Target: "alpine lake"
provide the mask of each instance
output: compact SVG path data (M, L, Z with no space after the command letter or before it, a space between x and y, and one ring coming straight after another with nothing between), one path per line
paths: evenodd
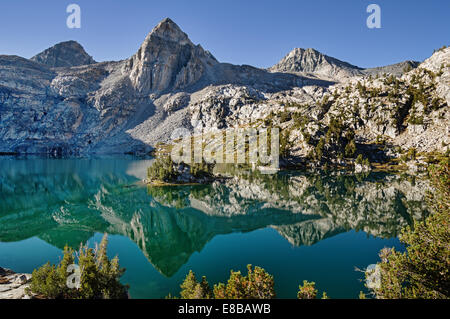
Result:
M274 276L277 298L296 298L299 284L306 280L315 282L320 296L324 290L330 298L358 298L360 290L367 293L364 283L364 273L359 270L379 261L378 253L384 246L404 250L398 238L400 231L415 220L423 220L428 213L424 195L429 188L428 181L408 176L385 173L352 174L336 171L326 172L282 171L273 175L245 172L238 176L208 185L148 187L142 182L153 159L122 156L63 159L0 156L0 266L18 272L29 273L47 262L59 263L65 244L76 248L84 241L93 246L100 241L104 233L109 234L108 252L111 257L118 256L122 267L127 269L121 280L129 285L131 298L163 298L169 294L178 295L179 287L190 269L200 277L205 274L210 284L227 281L231 270L246 272L247 264L261 267Z

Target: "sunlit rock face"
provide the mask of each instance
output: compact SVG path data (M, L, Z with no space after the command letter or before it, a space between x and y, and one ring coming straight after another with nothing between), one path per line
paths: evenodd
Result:
M216 59L208 52L204 50L200 45L196 46L191 42L186 34L170 19L165 19L156 26L146 38L144 42L138 51L129 61L127 65L132 83L139 93L144 94L172 91L186 88L196 83L207 71L207 69L218 63Z
M148 188L134 185L141 177L139 172L149 165L148 161L112 160L13 160L1 159L0 164L0 241L5 242L19 241L36 236L61 249L67 244L78 247L81 242L86 242L95 233L122 234L134 241L153 265L166 276L171 276L188 261L192 253L201 251L208 242L218 235L273 227L294 246L312 245L324 239L350 230L363 231L368 234L383 238L395 237L403 227L427 215L425 193L429 188L426 181L401 178L395 175L377 175L361 176L345 175L287 174L269 176L245 175L207 186Z

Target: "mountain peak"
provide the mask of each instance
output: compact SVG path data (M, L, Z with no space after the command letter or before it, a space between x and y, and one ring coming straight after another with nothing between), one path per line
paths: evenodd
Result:
M30 59L36 62L52 67L69 67L92 64L97 63L92 57L88 55L82 46L76 41L70 40L71 41L62 42L55 45L47 49L33 57Z
M163 92L185 88L195 83L206 73L209 68L218 63L216 59L199 45L194 45L176 23L173 22L170 18L166 18L159 23L148 35L136 54L129 59L127 66L130 71L130 77L133 85L142 93L159 92Z
M302 49L304 48L295 48L290 52L278 63L269 69L270 71L275 72L302 73L312 73L326 78L335 79L345 78L351 76L353 76L359 73L361 69L348 63L326 55L312 48Z
M155 27L153 29L148 36L146 40L150 40L152 38L159 38L163 40L174 42L181 44L192 44L188 37L186 33L184 33L178 25L169 18L165 18Z

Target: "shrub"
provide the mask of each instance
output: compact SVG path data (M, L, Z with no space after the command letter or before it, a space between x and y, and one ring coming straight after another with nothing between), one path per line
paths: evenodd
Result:
M182 299L210 299L214 297L216 299L268 299L275 298L274 283L273 277L260 267L256 267L253 269L251 265L247 265L248 273L246 276L242 276L241 272L237 272L231 271L231 273L227 284L220 283L214 286L213 293L212 293L206 277L202 277L202 281L198 282L194 273L191 270L181 285L181 290L180 294ZM170 294L167 298L173 298Z
M81 246L78 252L78 261L81 272L80 285L78 288L69 288L67 284L68 278L71 274L67 272L68 266L75 263L75 251L67 246L64 249L64 253L63 258L59 265L55 266L48 263L38 269L33 271L32 277L28 293L36 294L43 298L56 299L120 299L128 297L127 291L128 287L120 283L120 278L126 270L120 268L117 256L110 261L107 256L107 238L106 233L100 244L95 250L84 245Z
M214 287L214 294L216 299L270 299L275 298L274 283L274 278L263 269L256 266L253 270L251 265L247 265L248 272L247 276L242 276L240 272L234 272L232 271L229 279L226 285L222 284L216 285Z
M316 299L317 293L318 292L316 288L315 287L315 283L313 282L309 282L305 280L303 282L303 286L301 285L299 285L299 290L297 294L297 298L300 299Z

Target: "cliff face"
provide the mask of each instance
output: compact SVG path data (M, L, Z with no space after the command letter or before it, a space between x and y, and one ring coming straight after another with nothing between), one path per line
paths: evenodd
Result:
M224 128L263 121L278 125L278 119L270 115L285 112L308 116L311 126L319 127L308 134L319 137L329 125L329 110L349 113L348 122L359 123L356 129L365 128L360 135L362 139L371 139L376 135L399 136L410 125L405 122L399 127L385 119L386 92L396 90L389 103L400 107L392 107L393 117L407 120L414 115L410 110L421 110L420 105L411 108L408 87L420 86L412 76L433 72L434 77L425 81L430 98L421 100L431 112L433 124L413 129L425 131L435 126L442 127L446 126L449 94L448 65L449 48L442 50L413 70L406 73L398 69L407 67L414 68L416 64L411 62L374 69L362 69L330 57L312 49L296 49L270 70L220 63L207 51L191 42L186 34L170 19L165 19L151 31L136 54L124 61L96 63L78 43L72 41L61 43L41 53L29 60L15 56L0 56L0 153L41 153L59 155L71 155L93 153L147 152L160 141L167 142L175 128L198 129ZM395 81L381 85L391 74L373 80L370 76L388 71L402 81L398 90L394 87ZM376 95L370 97L356 93L356 84L359 80ZM424 134L421 139L427 145L435 144L436 140L446 140L440 128L431 140ZM326 96L333 96L328 106L321 103ZM409 134L395 144L407 145ZM290 139L294 142L302 136L294 132ZM304 144L303 151L307 151L309 146ZM370 113L364 110L370 105ZM303 109L292 105L302 105ZM353 98L350 104L348 96Z
M205 76L209 69L218 63L216 59L208 52L204 50L200 45L196 46L191 42L186 34L170 19L165 19L156 26L146 38L144 42L136 54L127 63L126 68L133 86L141 94L148 94L160 92L170 92L186 88L196 83L200 79Z

